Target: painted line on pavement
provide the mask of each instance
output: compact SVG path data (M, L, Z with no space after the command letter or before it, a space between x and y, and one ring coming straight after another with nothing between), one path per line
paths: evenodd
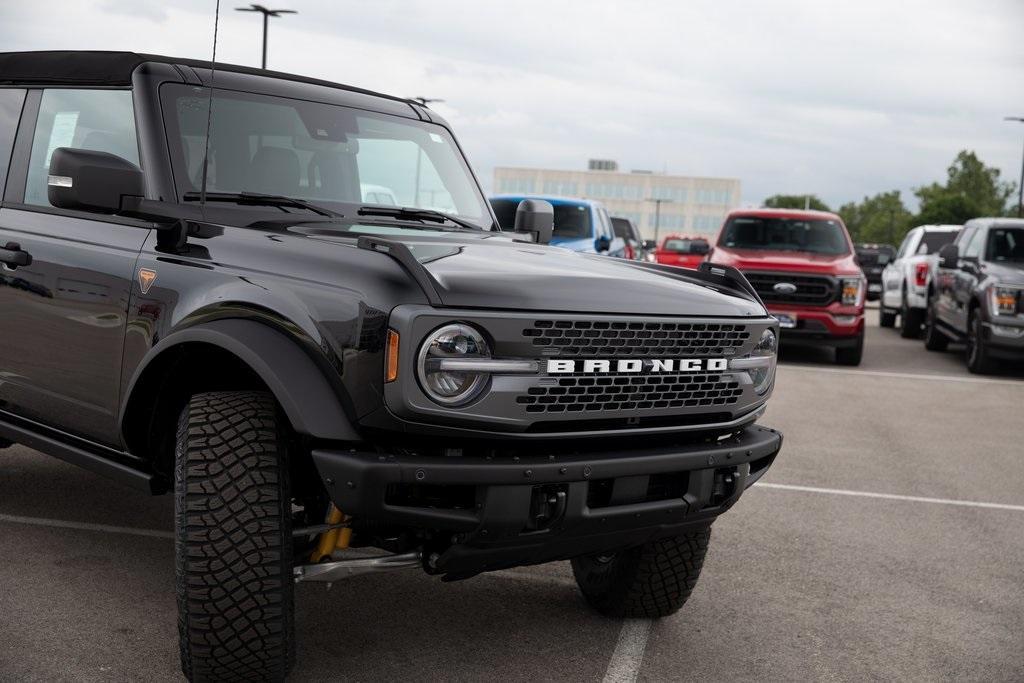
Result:
M621 628L615 648L610 659L603 679L603 683L635 683L641 667L653 620L647 619L626 619Z
M56 528L82 530L160 538L174 538L173 532L138 528L60 520L12 515L0 514L0 522L31 525Z
M754 488L764 488L815 493L902 501L935 504L1024 512L1024 505L1018 505L926 497L860 491L763 482L757 482Z
M843 369L812 365L801 365L779 364L780 369L794 370L860 376L870 376L922 380L983 384L992 384L1024 387L1024 382L1010 379L993 379L974 377L968 377L952 375L938 375L918 373L907 373L899 372Z

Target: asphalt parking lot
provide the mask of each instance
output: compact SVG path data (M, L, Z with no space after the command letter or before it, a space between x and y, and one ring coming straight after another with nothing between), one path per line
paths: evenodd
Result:
M293 680L634 680L1024 680L1024 427L1024 372L984 379L967 374L959 351L938 355L877 326L877 308L871 312L865 362L858 369L834 367L827 352L785 350L774 398L764 422L786 433L785 449L768 476L716 524L704 573L690 602L677 616L655 622L607 620L586 609L565 564L503 572L449 585L415 572L357 577L326 591L322 585L299 585L299 664ZM173 586L172 499L138 495L86 472L21 447L0 452L0 680L179 680Z

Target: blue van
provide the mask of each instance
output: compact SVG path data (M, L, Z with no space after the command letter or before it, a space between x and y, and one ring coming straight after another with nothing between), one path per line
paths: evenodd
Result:
M489 199L502 230L512 231L514 227L516 209L523 199L540 199L551 203L554 209L554 231L551 244L579 252L599 254L622 258L626 257L626 243L622 238L615 235L608 212L599 202L589 200L531 195L498 195Z

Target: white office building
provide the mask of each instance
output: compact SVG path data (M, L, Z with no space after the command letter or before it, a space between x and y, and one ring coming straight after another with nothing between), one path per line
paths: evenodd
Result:
M657 222L659 236L676 233L712 235L717 232L729 210L740 203L741 184L739 179L681 176L645 171L620 172L615 162L610 160L590 160L588 170L574 171L528 168L498 167L494 173L494 191L498 194L528 194L586 198L601 201L612 215L629 218L639 227L645 238L655 239L655 227Z

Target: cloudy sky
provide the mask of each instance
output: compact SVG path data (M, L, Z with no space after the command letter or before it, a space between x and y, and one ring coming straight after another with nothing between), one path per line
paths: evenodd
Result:
M280 0L273 7L296 9L300 14L271 21L269 67L405 96L445 98L434 107L452 123L487 189L496 165L581 169L591 157L618 159L621 167L742 179L744 204L756 204L772 193L817 193L833 206L881 191L900 188L908 199L913 187L941 179L958 149L970 148L1012 180L1019 178L1024 125L1003 122L1005 115L1024 115L1024 0L823 1L583 0ZM0 0L0 50L121 49L197 58L210 57L215 0L96 0L31 2ZM260 55L259 15L233 11L244 2L223 2L217 60L258 66Z

